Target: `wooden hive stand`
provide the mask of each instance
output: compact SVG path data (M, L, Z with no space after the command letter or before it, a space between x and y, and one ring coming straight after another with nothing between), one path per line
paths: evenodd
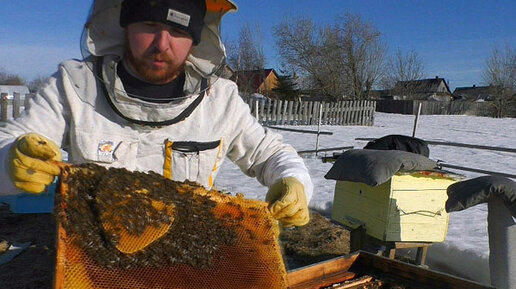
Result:
M428 242L390 242L382 241L384 250L379 250L378 253L382 255L391 259L395 259L396 249L404 249L417 248L416 254L414 262L417 265L425 265L428 248L434 243Z

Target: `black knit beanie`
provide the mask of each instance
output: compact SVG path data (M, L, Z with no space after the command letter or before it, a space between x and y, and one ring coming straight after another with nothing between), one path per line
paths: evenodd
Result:
M188 33L193 39L193 44L196 45L200 42L202 28L204 24L204 17L206 13L206 5L205 0L124 0L121 7L120 24L123 28L132 23L148 21L161 22L178 28Z

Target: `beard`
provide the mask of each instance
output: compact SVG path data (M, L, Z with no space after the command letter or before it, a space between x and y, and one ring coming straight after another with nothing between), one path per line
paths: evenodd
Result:
M143 80L155 84L163 84L168 83L175 79L178 75L184 71L185 63L178 65L165 53L155 52L150 52L146 53L140 58L135 57L128 44L126 47L125 57L128 61L131 67ZM164 63L164 67L156 67L151 64L155 61L160 61Z

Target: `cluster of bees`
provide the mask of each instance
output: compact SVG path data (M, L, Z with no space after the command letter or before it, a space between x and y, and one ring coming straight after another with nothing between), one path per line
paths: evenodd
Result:
M222 218L216 218L212 211L217 204L206 196L180 190L181 186L199 187L192 183L181 183L168 180L155 173L130 172L119 168L106 168L92 164L84 164L67 168L67 176L61 179L68 188L67 193L57 194L61 209L58 215L59 220L67 234L67 238L84 251L98 264L105 267L129 269L144 266L154 266L159 267L172 264L186 264L199 268L209 267L217 257L217 252L222 246L233 244L237 237L234 229ZM128 232L133 235L141 235L148 226L158 227L163 224L171 223L168 233L140 251L130 254L125 254L116 249L116 245L120 238L120 230L106 228L105 224L114 219ZM173 223L165 209L159 209L152 205L152 199L174 207Z

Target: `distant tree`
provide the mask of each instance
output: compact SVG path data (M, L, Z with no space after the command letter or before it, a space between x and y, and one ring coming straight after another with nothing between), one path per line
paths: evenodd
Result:
M384 89L394 89L397 82L413 83L412 81L418 80L423 78L425 69L422 61L417 52L413 50L403 53L399 47L395 54L390 57L386 64L384 76L381 80L381 87ZM398 86L394 92L395 94L404 95L410 95L416 87Z
M299 95L299 89L297 89L297 86L293 77L289 75L280 75L282 76L278 76L277 86L273 89L274 94L278 99L292 101L296 100Z
M313 21L307 17L291 17L285 19L274 27L274 32L276 39L276 47L282 63L286 69L297 72L310 80L311 86L306 88L331 96L337 97L342 96L342 90L336 87L339 83L340 76L337 71L332 71L333 66L330 65L331 49L325 49L323 30L317 27Z
M495 117L516 116L516 48L512 48L507 44L504 49L498 47L494 47L489 58L486 60L486 64L483 73L483 79L486 84L492 85L494 92L494 101L492 102L495 112Z
M381 77L384 64L386 50L386 46L381 39L381 33L375 29L373 25L362 20L359 15L347 14L344 17L340 17L337 28L340 33L338 39L340 44L339 46L341 55L338 59L342 61L343 70L346 82L346 90L345 94L354 99L364 99L368 98L368 93Z
M254 25L252 30L250 23L246 23L240 28L238 41L228 41L226 44L226 49L228 56L228 64L237 72L236 77L239 77L238 72L247 71L254 71L257 73L261 73L264 77L265 59L263 45L263 39L259 25ZM247 83L242 83L237 80L240 84L239 90L245 93L253 93L253 84L251 80L252 76Z
M239 57L238 53L239 49L237 41L230 39L225 39L224 44L224 45L226 52L226 64L236 71L238 66L239 66L239 60L238 62Z
M0 68L0 85L23 85L25 84L25 80L21 77L15 74L12 74L7 72L2 68Z
M35 93L47 83L50 78L51 77L45 76L38 76L29 82L27 85L31 93Z
M367 98L367 93L380 77L386 48L380 38L380 33L370 24L363 21L359 16L348 14L337 19L337 25L319 27L308 17L287 18L274 28L278 53L284 66L299 73L303 76L308 75L313 85L312 89L333 99L341 99L344 95L354 99L360 99Z
M254 25L252 30L250 24L246 23L240 30L239 35L239 50L240 70L253 70L264 69L265 65L265 59L263 45L263 40L261 30L259 25Z

